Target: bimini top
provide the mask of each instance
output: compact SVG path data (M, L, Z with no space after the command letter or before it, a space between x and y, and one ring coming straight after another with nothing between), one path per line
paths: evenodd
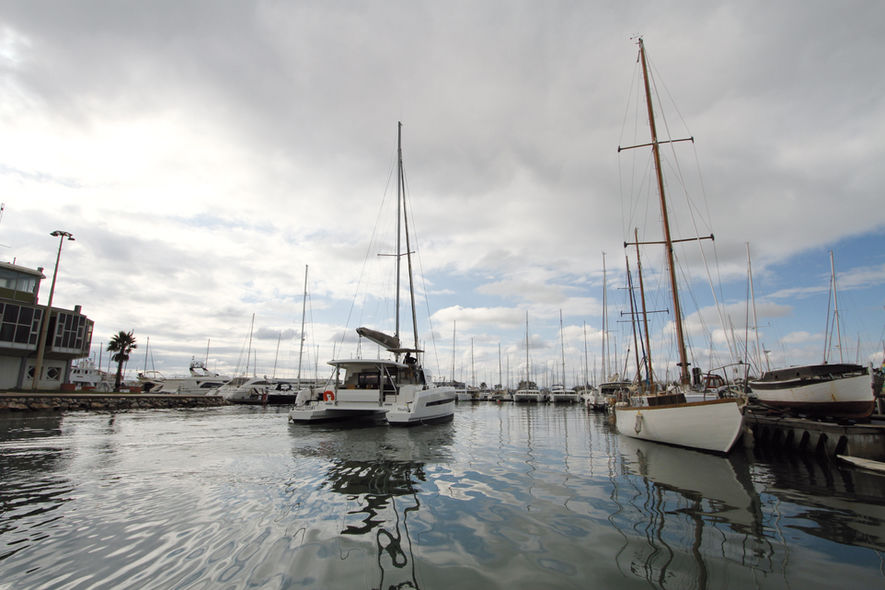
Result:
M342 359L338 360L330 360L327 364L337 367L343 366L362 367L384 366L402 368L404 369L410 367L407 364L390 359Z

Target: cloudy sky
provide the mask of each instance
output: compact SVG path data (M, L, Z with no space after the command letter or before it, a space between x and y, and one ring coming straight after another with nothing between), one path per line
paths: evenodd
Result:
M59 242L48 233L65 229L77 238L63 247L54 305L79 306L95 321L94 356L118 330L134 330L140 345L128 367L180 375L194 355L225 374L244 371L253 313L250 373L294 376L298 362L305 265L309 265L305 368L359 353L354 331L361 324L392 331L392 257L393 244L397 121L403 122L403 154L417 277L420 338L435 375L498 382L498 349L511 383L525 371L526 315L534 378L543 384L561 372L563 343L568 385L602 366L603 262L605 258L612 372L631 346L624 241L662 239L648 149L617 150L649 141L647 120L641 108L636 36L644 37L654 81L660 135L695 139L663 148L674 238L715 234L715 242L684 243L675 247L694 364L706 369L740 356L754 324L748 305L748 244L751 255L759 340L774 365L820 361L824 356L832 250L836 266L844 359L880 360L885 332L885 78L881 74L885 6L879 0L760 2L253 2L176 0L168 2L0 2L0 242L4 260L52 273ZM641 248L655 359L664 373L674 356L660 245ZM635 280L636 250L627 250Z

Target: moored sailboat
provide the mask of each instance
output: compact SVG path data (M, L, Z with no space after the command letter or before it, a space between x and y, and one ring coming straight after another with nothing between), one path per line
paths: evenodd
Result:
M616 426L621 434L626 436L725 454L730 451L741 432L743 417L738 398L718 399L686 403L683 391L658 393L651 371L650 346L647 340L646 347L647 384L643 393L615 405ZM680 382L682 388L686 388L690 381L674 261L673 251L659 150L659 144L664 142L658 140L652 103L650 84L643 39L638 40L651 138L650 143L632 147L651 147L660 201L664 241L670 278L670 285L679 354ZM643 308L642 317L648 316ZM646 326L646 340L649 332ZM635 246L639 246L638 237Z
M830 346L826 347L823 363L790 367L764 372L759 379L750 380L748 384L757 401L766 406L812 417L828 417L838 419L867 419L873 412L875 400L869 368L861 365L841 362L841 330L839 322L835 267L832 251L830 251L832 296L834 305L834 322L839 339L840 363L829 364L827 356Z
M434 384L430 374L422 365L420 355L424 352L419 347L411 258L412 250L409 240L408 219L405 210L405 193L401 141L401 122L397 134L397 204L396 269L396 308L395 331L392 335L364 327L356 329L359 335L375 343L393 355L393 359L350 359L329 361L335 370L322 395L322 399L300 407L293 407L288 414L290 422L306 422L347 419L368 416L374 418L384 417L390 425L409 425L450 420L454 417L455 391L453 387ZM412 347L403 347L400 340L399 295L400 273L402 256L407 258L409 288L414 342ZM405 251L401 250L400 229L404 225Z
M528 326L528 312L526 312L526 377L524 381L520 381L518 388L513 396L513 402L522 402L539 403L544 401L542 392L537 387L536 383L530 379L529 335Z

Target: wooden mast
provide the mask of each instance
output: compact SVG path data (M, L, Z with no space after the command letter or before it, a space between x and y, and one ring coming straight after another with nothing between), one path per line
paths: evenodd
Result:
M650 84L643 41L640 37L639 40L640 58L646 95L646 103L651 135L651 144L653 155L661 209L667 259L669 270L671 291L673 303L678 345L680 360L680 382L684 385L690 382L687 357L683 331L681 309L677 288L673 249L668 216L660 157L659 145L652 103Z
M655 394L655 384L653 375L652 364L650 341L648 326L648 314L646 306L646 302L644 292L644 284L642 274L641 263L638 240L638 229L634 227L634 235L636 242L637 268L638 273L642 308L642 312L646 350L646 359L647 377L649 381L649 393Z

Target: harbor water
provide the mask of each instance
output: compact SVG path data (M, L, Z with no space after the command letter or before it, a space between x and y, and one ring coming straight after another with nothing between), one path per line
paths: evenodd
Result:
M617 434L604 417L575 406L460 404L451 423L403 429L371 424L348 427L287 423L285 408L244 407L0 415L0 590L35 588L367 588L532 588L882 588L885 578L885 477L803 456L768 454L741 446L726 458L634 440Z

